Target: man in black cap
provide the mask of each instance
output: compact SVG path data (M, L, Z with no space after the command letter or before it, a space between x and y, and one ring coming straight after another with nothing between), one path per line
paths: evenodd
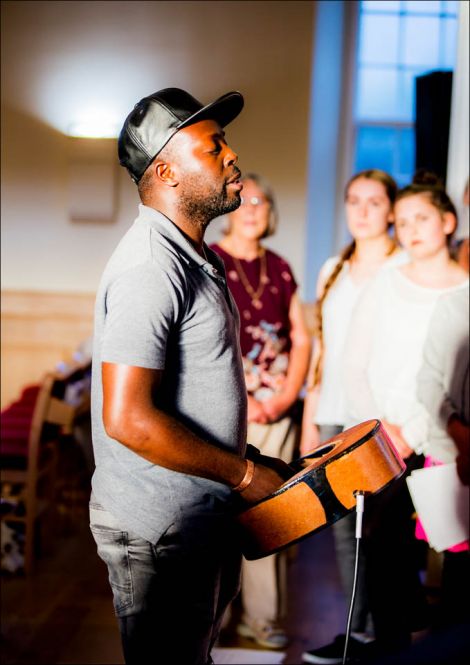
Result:
M119 158L137 184L141 201L138 217L116 248L104 271L96 299L93 363L92 402L93 443L96 463L90 507L91 528L101 557L107 564L127 664L167 663L204 664L211 662L210 652L218 633L223 612L238 590L240 558L231 516L243 502L254 503L276 490L291 473L283 462L254 455L255 463L246 454L246 392L238 342L239 322L235 304L226 285L223 263L202 241L210 220L239 207L241 186L236 154L227 145L223 129L243 108L241 93L230 92L205 107L184 90L169 88L142 99L126 119L119 138Z

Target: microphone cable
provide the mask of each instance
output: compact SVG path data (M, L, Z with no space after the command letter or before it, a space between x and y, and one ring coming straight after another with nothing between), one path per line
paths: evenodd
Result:
M362 536L362 522L364 510L364 504L365 492L360 490L354 492L354 496L356 497L356 524L355 533L356 543L355 558L353 582L352 591L349 609L344 648L342 661L342 665L347 665L347 656L351 627L352 618L355 601L358 573L359 561L360 543Z

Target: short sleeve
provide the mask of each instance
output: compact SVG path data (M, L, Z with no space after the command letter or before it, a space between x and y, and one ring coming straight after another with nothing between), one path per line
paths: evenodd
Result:
M285 303L287 309L289 309L292 296L297 290L298 286L294 275L290 266L284 259L280 259L279 270L282 282L283 288L284 299Z
M101 361L155 369L164 369L168 338L176 316L175 301L171 294L167 281L159 268L152 264L142 264L127 271L110 284L106 296L106 313L101 351Z

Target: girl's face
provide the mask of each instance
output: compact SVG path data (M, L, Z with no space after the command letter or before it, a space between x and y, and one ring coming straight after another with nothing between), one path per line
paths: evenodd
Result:
M431 257L447 246L447 236L455 230L456 220L452 213L442 213L432 204L427 195L423 194L415 194L399 200L394 206L396 231L399 242L412 258L426 258Z
M231 213L229 217L230 227L230 234L248 240L258 240L263 237L268 227L271 205L257 184L251 180L245 180L243 183L243 189L241 193L242 202L239 208Z
M347 191L345 204L348 229L355 240L373 239L387 233L388 224L393 221L392 206L385 187L382 183L371 179L361 177L351 183Z

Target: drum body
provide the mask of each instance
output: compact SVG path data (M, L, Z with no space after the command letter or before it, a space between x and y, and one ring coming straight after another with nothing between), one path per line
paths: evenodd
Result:
M238 521L241 526L241 538L243 555L250 560L260 558L278 551L327 526L332 524L355 508L355 493L360 490L369 495L380 491L405 471L405 464L378 420L370 420L344 431L339 435L323 443L320 447L293 464L302 469L270 495L238 515Z

